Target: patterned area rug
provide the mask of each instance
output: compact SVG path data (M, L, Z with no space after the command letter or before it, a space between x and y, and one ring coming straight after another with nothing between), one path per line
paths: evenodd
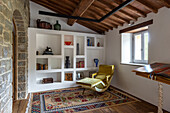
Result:
M111 89L110 91L108 90L102 93L96 93L95 91L89 90L86 89L84 94L82 94L83 90L82 88L78 87L75 88L73 88L61 89L48 92L36 93L33 94L32 108L31 112L34 113L70 113L83 111L90 110L97 108L105 107L114 106L131 102L134 102L138 100L118 90L111 87Z

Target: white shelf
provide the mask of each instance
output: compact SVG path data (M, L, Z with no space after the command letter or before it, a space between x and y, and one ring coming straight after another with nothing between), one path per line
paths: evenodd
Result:
M99 68L97 67L87 67L87 70L97 70Z
M61 84L63 82L55 82L51 83L38 83L36 84L43 85L48 85L57 84Z
M95 49L97 47L93 46L87 46L87 49Z
M63 83L75 83L75 81L68 81L64 80Z
M49 70L36 70L37 73L47 73L58 72L62 72L62 70L60 69L53 69Z
M87 68L76 68L76 71L80 71L87 70Z
M104 49L104 47L97 47L94 49Z
M99 47L87 46L87 49L104 49L104 47Z
M85 58L85 56L83 55L76 55L76 58Z
M28 76L28 91L31 92L36 92L50 90L69 87L73 87L76 86L76 79L77 75L76 74L77 72L81 72L85 73L84 75L88 74L89 71L94 70L94 71L98 70L98 67L93 67L95 66L94 61L95 58L99 59L99 65L105 63L105 53L104 49L105 49L105 40L104 35L95 34L83 33L73 32L63 31L49 30L43 29L29 28L28 31L29 40L28 45L28 58L30 59L28 65L29 65ZM51 48L54 54L55 55L42 55L42 54L47 47L51 47ZM65 81L65 73L73 73L72 77L74 81ZM56 82L52 83L48 83L44 84L40 82L45 78L52 78ZM41 67L44 64L48 65L48 70L36 70L36 66L39 66L39 63ZM65 68L66 56L69 56L70 64L70 68ZM77 62L82 63L79 61L84 61L84 68L76 68L76 66L78 66ZM92 43L93 46L87 46L87 39L90 39L90 44ZM72 42L71 45L66 45L65 42L68 41ZM101 46L104 46L104 47L97 47L97 46L98 41L99 42ZM40 55L36 55L36 51L38 51Z
M72 68L64 68L64 71L74 71L74 69Z
M62 58L62 55L36 55L36 58Z
M72 45L64 45L64 48L74 48L74 46Z

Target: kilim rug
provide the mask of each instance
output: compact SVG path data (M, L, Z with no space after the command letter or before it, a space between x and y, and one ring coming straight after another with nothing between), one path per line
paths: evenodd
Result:
M108 90L102 93L97 93L94 91L86 89L84 94L82 94L83 90L82 88L78 87L74 88L60 89L57 90L45 92L38 93L34 93L33 96L31 113L70 113L77 112L86 111L98 108L113 106L117 106L118 105L136 101L138 100L133 97L128 95L112 87L110 91Z

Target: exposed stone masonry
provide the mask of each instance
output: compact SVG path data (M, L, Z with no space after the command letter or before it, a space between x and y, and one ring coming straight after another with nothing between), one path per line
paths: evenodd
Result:
M12 100L13 90L12 86L13 76L12 68L13 70L12 63L13 49L12 44L15 43L17 47L16 48L16 74L15 79L16 83L15 85L17 86L15 90L16 94L16 99L22 99L26 98L27 94L27 88L28 78L27 80L28 72L28 57L27 59L28 53L27 49L28 45L28 38L27 33L29 21L29 0L0 0L0 113L12 113ZM16 33L15 42L13 42L13 22L16 29Z

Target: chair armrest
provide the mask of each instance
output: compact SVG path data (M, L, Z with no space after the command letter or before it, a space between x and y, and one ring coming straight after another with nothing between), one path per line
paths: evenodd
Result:
M96 78L95 77L97 74L98 73L93 73L92 76L92 78Z
M110 79L111 75L107 75L106 77L106 81L108 84L109 81L109 77Z
M106 85L101 79L100 82L98 82L92 85L92 87L94 87L99 84L102 84L105 88Z

